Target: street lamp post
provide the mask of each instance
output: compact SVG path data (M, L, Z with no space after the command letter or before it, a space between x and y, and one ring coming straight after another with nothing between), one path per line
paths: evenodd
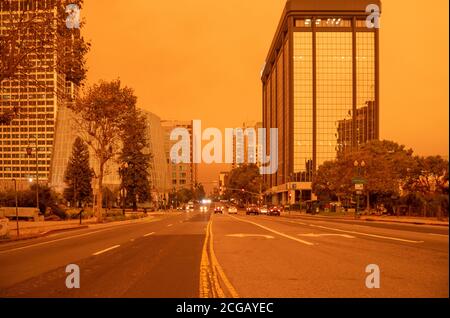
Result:
M40 210L39 205L39 175L38 156L38 144L37 135L36 133L35 150L35 157L36 163L35 161L36 167L35 165L36 173L36 206L38 210L38 214ZM30 156L33 154L33 148L31 147L29 147L25 150L27 151L27 155Z
M16 225L17 237L19 237L19 223L18 206L18 202L17 185L17 180L15 179L13 179L14 184L15 198L15 203L16 221Z
M365 180L363 180L361 179L362 175L362 169L364 169L366 164L365 165L365 161L363 159L360 163L356 160L355 159L354 166L356 169L357 179L358 179L356 183L355 181L355 187L357 199L357 202L355 214L355 219L358 218L359 208L359 197L362 192L363 186L365 185L361 182Z
M128 163L126 162L124 163L123 163L121 167L122 187L122 209L123 215L125 215L126 201L126 189L124 185L124 179L125 171L128 167Z

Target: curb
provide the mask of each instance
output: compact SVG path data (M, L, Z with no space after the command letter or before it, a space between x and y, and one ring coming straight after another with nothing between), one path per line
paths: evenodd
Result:
M123 225L138 223L148 221L147 218L152 219L157 216L149 216L145 218L143 218L130 220L99 223L94 223L65 228L50 230L43 232L35 234L26 235L22 235L19 237L10 238L6 239L0 239L0 245L2 244L21 241L39 238L58 233L84 229L91 228L95 228L94 225L99 225L102 227L113 227Z
M391 220L384 220L367 218L366 219L362 219L360 220L371 222L385 222L403 224L420 225L439 226L449 227L449 224L447 223L442 223L444 224L438 223L429 223L418 221L411 221Z
M89 225L81 225L79 226L67 228L63 228L59 229L51 230L41 233L40 237L41 236L45 236L57 233L70 231L75 230L85 229L89 227Z
M73 227L69 228L66 228L51 230L44 232L36 234L33 234L22 236L6 239L0 239L0 245L6 243L16 242L21 241L34 239L44 237L53 234L62 232L66 232L74 230L78 230L88 228L88 225L83 225L81 226Z

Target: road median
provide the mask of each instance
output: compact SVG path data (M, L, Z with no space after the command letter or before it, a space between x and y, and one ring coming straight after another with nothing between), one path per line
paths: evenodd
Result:
M5 237L0 239L0 244L5 243L38 238L60 233L85 229L92 228L91 229L112 227L117 226L136 223L151 221L157 220L160 215L161 214L149 215L145 217L115 221L98 223L95 218L87 219L82 221L82 224L79 224L79 220L57 221L24 222L22 221L19 222L19 235L17 235L17 225L15 221L9 223L9 234Z
M450 222L434 219L417 217L391 216L379 216L363 215L356 219L353 215L332 215L308 214L299 212L295 212L285 212L282 216L290 218L307 218L318 219L341 220L357 221L378 222L396 223L405 224L420 225L439 226L443 226L448 227Z

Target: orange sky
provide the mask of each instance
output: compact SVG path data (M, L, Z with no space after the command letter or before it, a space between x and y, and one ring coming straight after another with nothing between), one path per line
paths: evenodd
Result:
M204 127L237 127L245 121L259 120L261 116L261 91L260 72L284 6L285 0L232 0L222 1L200 0L86 0L82 14L87 23L83 34L92 42L92 49L88 56L89 72L88 76L89 82L120 77L123 83L135 89L139 106L155 113L163 119L202 119ZM428 2L413 0L384 0L381 22L381 101L381 137L399 142L413 148L417 154L425 155L438 154L448 156L449 129L448 84L448 0L435 0ZM218 180L217 173L222 167L202 167L199 173L200 181Z

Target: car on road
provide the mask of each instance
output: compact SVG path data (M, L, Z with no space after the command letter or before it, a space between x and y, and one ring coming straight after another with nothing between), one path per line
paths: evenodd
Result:
M237 208L233 206L232 206L228 208L228 214L237 214Z
M260 210L258 206L254 205L252 205L247 208L246 215L258 215L260 214Z
M223 210L224 210L223 206L216 206L214 210L214 213L217 214L223 214Z
M266 206L268 205L263 205L260 209L260 214L267 215L269 211L268 207Z
M280 208L277 206L273 206L269 208L269 210L268 215L271 216L280 216L281 214L281 208Z
M204 205L200 206L200 212L208 212L209 208L208 210L208 206Z

